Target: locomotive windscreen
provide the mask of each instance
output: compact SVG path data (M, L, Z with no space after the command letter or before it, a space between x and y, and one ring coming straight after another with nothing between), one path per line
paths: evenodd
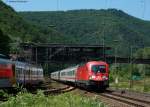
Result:
M106 66L102 65L93 65L92 68L91 68L94 73L105 73L106 71Z

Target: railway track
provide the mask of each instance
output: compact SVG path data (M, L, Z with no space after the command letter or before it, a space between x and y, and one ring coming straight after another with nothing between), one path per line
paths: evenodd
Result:
M75 89L74 87L68 86L64 86L66 87L56 88L52 88L44 90L43 89L43 93L47 96L48 95L56 95L64 93L69 92ZM6 97L0 97L0 103L7 101L9 99ZM36 93L34 90L33 92L31 91L32 94L36 94Z
M77 88L77 94L81 92L79 91L83 91L83 95L86 95L91 97L95 96L103 102L109 105L109 106L118 107L150 107L150 94L145 93L141 93L124 90L123 91L121 90L115 90L109 89L103 92L99 92L91 91L83 89L81 89ZM71 87L68 86L67 87L58 89L54 89L50 91L46 91L44 92L50 94L57 93L55 94L59 93L62 93L66 91L66 89L70 91L74 90L75 88L76 87L69 86ZM72 88L70 89L68 88Z
M125 91L115 90L107 89L109 90L107 90L103 93L101 93L97 94L108 99L114 100L114 104L115 103L119 102L123 104L121 105L126 105L128 107L132 107L130 106L137 107L150 107L150 97L145 93L140 93L134 92L130 93L132 92L125 90L127 91L123 90Z
M96 96L97 96L98 99L107 104L110 106L115 107L150 107L150 94L145 93L141 93L124 90L117 90L109 89L104 92L100 93L99 92L91 91L83 89L76 88L72 86L65 86L65 87L54 89L56 88L45 90L44 93L45 95L58 94L63 93L77 89L77 94L81 92L79 91L83 91L83 95L86 95L91 97Z
M135 98L123 96L115 94L107 93L101 93L100 96L101 96L112 99L125 104L129 106L142 107L150 107L150 102L144 100L140 100Z
M112 97L115 99L117 99L121 102L125 102L130 104L131 105L137 106L140 107L150 107L150 94L146 93L141 93L133 91L125 90L117 90L107 89L105 93L101 93L104 95L110 97L114 96ZM109 96L108 95L109 93Z
M0 103L1 103L8 100L8 97L0 97Z
M101 101L105 103L107 105L111 107L150 107L150 97L147 97L147 95L142 93L140 94L142 94L141 97L134 95L129 95L125 93L121 94L123 93L118 92L118 90L115 91L115 90L112 91L108 90L104 92L86 91L88 90L79 89L78 92L82 95L88 97L96 97L96 99ZM146 98L148 99L145 99Z
M56 88L45 90L44 89L44 94L46 95L50 95L53 94L51 95L59 94L71 91L75 89L75 87L67 86L66 87L58 88L56 90Z
M43 90L43 92L46 96L49 95L56 95L61 94L67 92L74 91L72 90L77 90L76 92L81 95L83 94L84 96L92 97L96 96L97 99L107 104L108 106L113 107L150 107L150 94L144 93L140 93L127 91L113 90L109 89L104 92L98 93L100 92L91 91L83 89L76 88L76 87L63 85L59 87L55 88L51 88L55 86L49 86L49 83L45 83L47 84L44 84L47 88ZM0 98L0 102L8 101L6 99L6 98ZM83 93L81 94L79 93Z

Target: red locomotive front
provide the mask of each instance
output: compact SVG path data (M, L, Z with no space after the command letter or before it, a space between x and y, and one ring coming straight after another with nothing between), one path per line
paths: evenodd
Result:
M0 88L7 87L12 87L13 83L13 72L14 72L12 68L13 65L11 64L0 64Z
M107 88L109 85L109 79L108 64L106 62L100 61L92 61L85 64L86 65L81 66L78 68L76 78L79 85L83 85L93 87L103 88Z

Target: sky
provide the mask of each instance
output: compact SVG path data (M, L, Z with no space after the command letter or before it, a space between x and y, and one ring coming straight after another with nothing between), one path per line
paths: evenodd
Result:
M150 22L150 0L3 0L4 2L12 7L17 11L55 11L62 10L67 11L65 10L83 9L103 9L114 8L122 10L127 13L131 15L145 20L149 20Z

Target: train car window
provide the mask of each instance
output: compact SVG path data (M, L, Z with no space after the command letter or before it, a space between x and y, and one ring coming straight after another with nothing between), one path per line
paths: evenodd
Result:
M91 69L94 73L105 73L106 71L106 66L104 65L93 65Z
M41 75L41 72L39 68L37 70L37 74L40 75Z
M41 75L41 71L42 70L38 69L38 75Z
M24 75L25 70L26 69L22 68L22 74Z
M18 78L19 74L17 67L16 70L16 78Z
M32 67L30 67L30 77L32 74Z
M37 75L36 72L37 74L35 66L34 69L34 75Z
M67 72L67 75L69 75L69 72Z
M72 74L73 76L75 73L73 69Z
M65 72L62 72L61 75L64 76L65 74Z
M27 67L26 72L26 74L29 75L29 71Z
M22 69L20 67L19 70L20 74L22 74Z
M16 68L16 74L19 75L20 73L19 74L19 70L20 69Z
M23 75L23 70L24 69L20 68L20 75Z
M24 74L27 75L27 70L25 65L24 72Z
M33 68L32 70L32 74L35 75L35 69Z
M83 66L85 63L81 63L80 65L79 63L79 67Z
M73 69L71 72L71 77L73 74Z

